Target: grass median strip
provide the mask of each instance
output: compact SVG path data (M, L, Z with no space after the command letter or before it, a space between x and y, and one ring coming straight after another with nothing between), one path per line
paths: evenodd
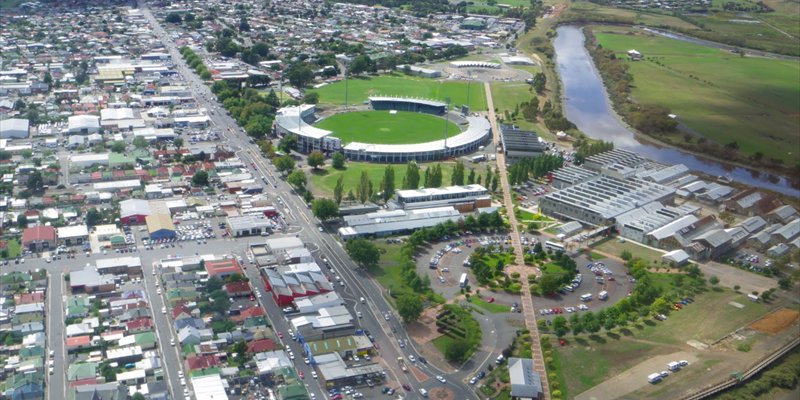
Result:
M490 303L475 296L471 296L468 300L469 302L490 312L491 313L506 313L510 312L510 307L508 306L498 304L494 303Z

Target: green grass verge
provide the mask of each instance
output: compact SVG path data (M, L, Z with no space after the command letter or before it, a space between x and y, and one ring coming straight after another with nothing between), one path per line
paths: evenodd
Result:
M653 103L668 106L680 121L701 135L720 144L736 141L741 152L748 154L761 153L768 158L774 157L793 162L796 154L789 155L786 150L800 148L798 111L800 104L800 65L796 62L753 57L742 58L737 55L711 48L666 38L610 33L596 33L597 38L604 48L611 49L622 55L632 48L640 51L647 60L638 62L624 61L634 79L631 97L639 103ZM605 27L595 31L613 32Z
M595 252L590 252L589 254L593 260L598 261L596 260L601 260L605 258L607 258L603 255Z
M569 273L565 269L560 266L553 263L548 263L541 267L540 266L540 270L545 273L552 274L559 274L563 275Z
M445 138L445 130L450 138L462 132L457 125L444 119L432 115L410 112L399 112L392 114L388 111L364 111L360 112L343 113L331 116L318 123L316 127L334 132L331 136L342 139L343 145L353 142L380 144L406 144L423 143Z
M454 339L444 335L441 335L431 341L434 346L441 354L445 353L447 347Z
M637 257L648 262L652 262L652 260L656 260L660 262L663 253L634 243L627 240L624 243L619 241L619 238L615 237L610 237L592 244L590 248L595 248L608 254L619 257L623 250L627 250L630 251L633 257Z
M377 189L383 177L386 164L356 163L348 163L344 168L340 170L332 168L321 170L312 171L310 182L313 189L325 196L332 197L337 181L341 175L344 175L344 186L345 194L350 191L354 191L359 180L362 171L367 171L369 178L373 182L373 186ZM398 164L393 165L395 173L395 183L398 188L401 185L406 173L406 165ZM442 164L443 180L443 186L449 185L452 170L455 164ZM434 164L421 164L421 178L424 179L424 169Z
M471 303L486 310L491 313L506 313L510 312L510 307L508 306L498 304L494 303L490 303L481 299L476 296L469 296L471 297L467 300Z
M375 77L362 77L348 80L347 84L348 100L349 104L361 104L371 96L379 95L384 96L400 96L424 98L442 101L449 96L452 106L459 106L467 103L467 90L469 86L469 104L472 111L486 110L484 84L468 84L464 82L446 81L413 77L400 74L387 74ZM345 82L337 82L308 92L319 92L321 102L333 104L343 104L345 99Z
M500 393L493 399L498 400L510 400L511 396L510 394L510 390L507 386L500 391Z

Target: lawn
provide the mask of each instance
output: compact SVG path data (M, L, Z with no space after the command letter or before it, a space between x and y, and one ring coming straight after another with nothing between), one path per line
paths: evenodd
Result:
M536 93L529 90L532 86L523 82L491 82L491 88L494 102L494 106L498 109L498 116L503 116L505 109L512 113L515 109L515 107L523 102L529 102ZM519 119L523 119L520 113Z
M541 267L540 266L540 270L545 273L552 274L560 274L562 275L567 274L568 271L567 271L560 266L553 263L548 263Z
M386 164L358 163L347 163L344 169L339 170L330 167L324 170L319 170L313 171L310 180L312 188L318 193L325 196L332 197L335 186L340 176L344 175L344 192L355 191L356 186L360 178L362 171L366 171L375 188L377 189L384 175ZM398 189L401 185L406 173L406 166L401 164L393 165L395 173L395 184ZM454 164L442 164L443 181L443 186L449 185ZM421 187L423 185L424 177L424 169L434 164L420 164Z
M19 237L13 237L12 239L8 240L8 258L14 258L20 255L22 249L20 239Z
M678 120L701 135L722 145L736 140L742 153L751 154L761 152L767 157L777 157L789 161L788 149L800 148L800 122L797 118L800 107L800 66L797 62L751 57L742 58L734 54L707 47L656 36L628 35L611 28L604 27L596 29L598 41L605 47L622 54L634 48L645 56L645 61L638 62L624 61L635 80L631 94L636 102L661 104L669 107Z
M663 273L648 273L648 277L650 278L652 286L654 287L663 289L665 292L670 290L673 288L672 284L675 274Z
M581 393L649 358L659 355L674 352L677 348L671 345L682 345L690 340L696 340L708 344L769 312L766 306L748 301L745 294L737 294L731 290L708 290L694 297L695 302L678 311L672 311L666 321L661 322L650 320L631 328L622 335L612 335L600 334L594 337L571 340L568 346L557 348L565 375L567 386L572 393ZM745 306L742 310L726 304L731 301L735 301Z
M444 335L441 335L431 341L434 346L441 354L445 353L447 347L454 339Z
M413 77L397 74L387 74L375 77L363 77L347 80L348 102L352 104L361 104L373 95L414 97L444 101L446 97L450 97L452 106L456 107L467 103L467 89L469 85L469 104L472 111L479 111L486 110L484 88L483 84L468 84L464 82L455 82ZM343 104L345 99L345 81L324 86L319 89L307 91L319 93L321 102L335 104Z
M471 296L468 300L469 302L490 312L491 313L507 313L511 311L509 306L502 305L495 303L490 303L475 296Z
M642 246L636 244L627 240L622 244L617 237L610 237L592 244L591 247L609 254L615 256L619 257L623 250L627 250L631 252L632 256L651 262L654 260L660 261L662 253L658 251Z
M462 132L456 124L432 115L410 112L399 112L392 114L388 111L363 111L359 112L343 113L331 116L318 123L316 127L334 132L331 136L342 139L343 145L353 142L357 142L377 144L406 144L421 143L444 139L446 130L449 138Z

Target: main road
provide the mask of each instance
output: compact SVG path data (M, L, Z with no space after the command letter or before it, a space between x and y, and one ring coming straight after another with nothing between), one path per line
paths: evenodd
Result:
M237 154L257 176L264 176L274 191L273 195L281 200L277 206L288 226L301 226L300 235L306 243L312 243L318 246L316 257L326 257L345 282L343 296L354 311L361 311L365 316L357 321L363 329L368 329L380 346L380 355L388 367L387 378L397 383L395 387L407 382L415 392L419 388L431 389L444 386L452 390L456 399L475 399L477 395L461 380L468 376L466 372L460 371L447 375L429 364L417 363L413 366L430 378L439 374L450 378L445 386L435 379L417 380L413 374L400 372L396 362L397 357L420 356L412 346L399 349L397 337L412 343L397 316L385 299L383 290L350 260L340 243L330 235L319 231L317 221L301 197L292 194L292 190L275 169L260 156L260 149L253 144L232 118L221 111L209 116L213 124L220 129L225 141L236 150ZM181 73L200 104L209 110L221 107L203 81L186 64L174 43L144 4L140 1L141 11L171 56L176 69ZM283 319L272 318L277 330L289 327ZM268 301L264 301L269 315L275 316L276 307ZM308 369L304 364L297 363L299 370ZM368 300L365 305L358 301L362 297ZM250 278L260 278L253 275L255 271L249 271ZM385 321L385 314L389 314L389 321ZM251 161L256 168L250 167ZM398 332L393 334L392 327Z

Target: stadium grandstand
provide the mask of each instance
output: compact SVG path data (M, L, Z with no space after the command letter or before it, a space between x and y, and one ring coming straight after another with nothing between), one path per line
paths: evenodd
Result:
M448 104L431 100L399 97L368 97L372 110L391 110L421 113L435 115L444 115Z
M306 154L316 150L328 153L339 151L341 148L341 140L333 137L327 137L334 132L313 127L307 121L313 122L314 118L315 106L308 104L297 106L284 107L278 110L275 119L274 128L277 135L281 137L290 134L297 136L297 151Z
M501 64L488 62L478 61L454 61L448 65L452 68L486 68L499 69Z
M488 120L483 117L466 117L468 124L468 129L450 138L425 143L394 145L372 144L352 142L343 148L345 157L353 161L360 161L390 163L404 163L411 160L422 161L429 161L474 152L490 138L491 128ZM413 99L405 99L409 101Z

